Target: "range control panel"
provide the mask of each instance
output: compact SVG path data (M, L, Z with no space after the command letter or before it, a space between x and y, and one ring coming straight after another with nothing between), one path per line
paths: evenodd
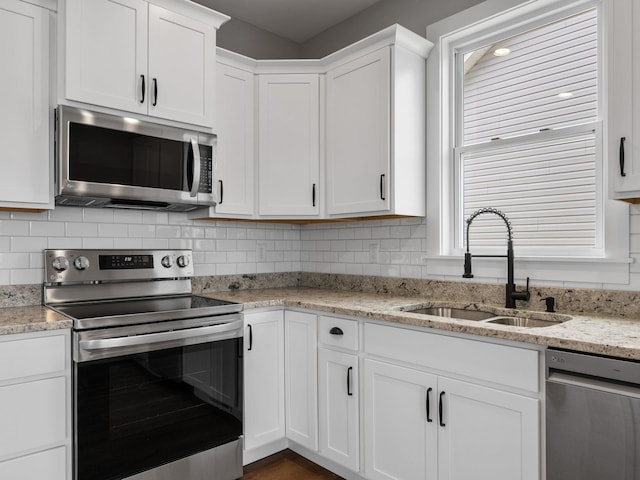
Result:
M44 251L45 269L45 283L62 283L93 282L139 280L149 280L173 278L185 278L192 277L194 273L191 250L57 250L49 249Z

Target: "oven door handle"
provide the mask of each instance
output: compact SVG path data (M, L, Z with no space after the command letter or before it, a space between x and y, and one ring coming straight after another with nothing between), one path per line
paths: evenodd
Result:
M243 320L238 320L231 322L217 325L148 334L101 339L85 340L81 340L78 345L81 350L101 350L165 342L180 340L203 336L209 336L219 334L224 334L236 330L241 330L243 325ZM221 335L225 338L227 336Z

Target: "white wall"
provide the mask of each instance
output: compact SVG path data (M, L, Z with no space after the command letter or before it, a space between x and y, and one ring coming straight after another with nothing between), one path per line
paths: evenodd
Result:
M43 282L43 248L140 248L163 249L185 248L194 250L195 276L263 273L300 271L300 230L298 226L260 223L192 221L183 213L161 213L131 210L87 209L68 207L59 207L52 211L41 213L18 213L0 212L0 285L38 284Z

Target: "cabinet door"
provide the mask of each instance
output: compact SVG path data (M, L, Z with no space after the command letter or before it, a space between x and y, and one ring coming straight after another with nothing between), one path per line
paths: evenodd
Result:
M249 72L223 64L217 63L217 88L216 99L217 109L216 130L218 135L217 144L217 175L213 178L218 181L214 188L218 188L218 203L215 208L215 213L250 215L254 214L254 75Z
M4 0L0 6L0 63L2 67L0 78L0 90L2 94L2 112L0 116L0 146L2 153L0 164L2 171L0 178L0 206L11 208L46 208L52 206L52 172L50 158L49 125L50 112L49 103L49 14L47 10L16 0Z
M640 0L617 0L605 4L610 11L608 16L609 28L609 76L610 86L608 90L609 100L609 169L610 197L621 199L640 198L640 87L635 79L640 75ZM624 151L624 166L621 156Z
M260 75L259 82L259 212L262 215L317 215L319 211L319 76L312 74L293 74L291 75Z
M317 372L317 317L313 314L299 312L287 311L285 315L285 388L286 434L289 439L314 451L318 449Z
M139 113L147 113L147 104L150 84L147 74L147 3L142 0L67 0L65 18L65 45L66 61L65 96L69 99ZM143 80L146 91L143 99Z
M327 140L326 155L327 177L327 214L352 213L389 210L390 194L390 125L391 121L390 106L391 89L390 46L377 51L335 68L327 73Z
M319 448L320 454L354 471L359 471L359 416L358 357L354 354L348 354L322 348L318 349L319 374Z
M215 49L216 35L214 27L154 5L149 5L149 115L187 123L213 127L214 122L215 66Z
M435 376L415 370L366 359L364 365L364 457L366 477L373 480L437 480L437 380Z
M10 480L67 480L66 457L66 447L59 447L53 449L2 462L0 462L0 478Z
M244 363L244 443L246 451L285 437L284 396L284 324L282 311L273 311L250 314L245 314Z
M471 478L479 480L538 480L540 472L539 435L540 417L538 400L450 379L439 377L438 381L439 393L443 414L438 427L439 480L467 480Z

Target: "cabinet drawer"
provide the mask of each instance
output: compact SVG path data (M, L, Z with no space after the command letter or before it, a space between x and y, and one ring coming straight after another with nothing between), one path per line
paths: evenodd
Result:
M29 479L46 480L67 480L66 467L66 447L59 447L57 448L10 460L4 462L0 462L0 478L4 479L25 480Z
M325 316L320 316L318 320L318 333L319 341L322 345L341 348L356 351L358 350L358 323L354 320ZM335 328L342 332L342 334L332 334L331 331Z
M0 382L36 375L41 375L64 371L66 364L66 335L62 332L58 335L35 337L31 338L22 336L6 336L7 340L0 341Z
M538 393L540 387L539 372L539 351L442 335L369 323L364 325L364 349L366 353L381 356L422 366L439 371L470 377L476 380L500 384Z
M66 414L66 400L67 388L65 376L48 379L0 387L0 423L3 432L8 433L0 435L0 457L18 455L26 451L44 448L63 443L66 438L67 419ZM6 477L0 475L0 478L12 478Z

